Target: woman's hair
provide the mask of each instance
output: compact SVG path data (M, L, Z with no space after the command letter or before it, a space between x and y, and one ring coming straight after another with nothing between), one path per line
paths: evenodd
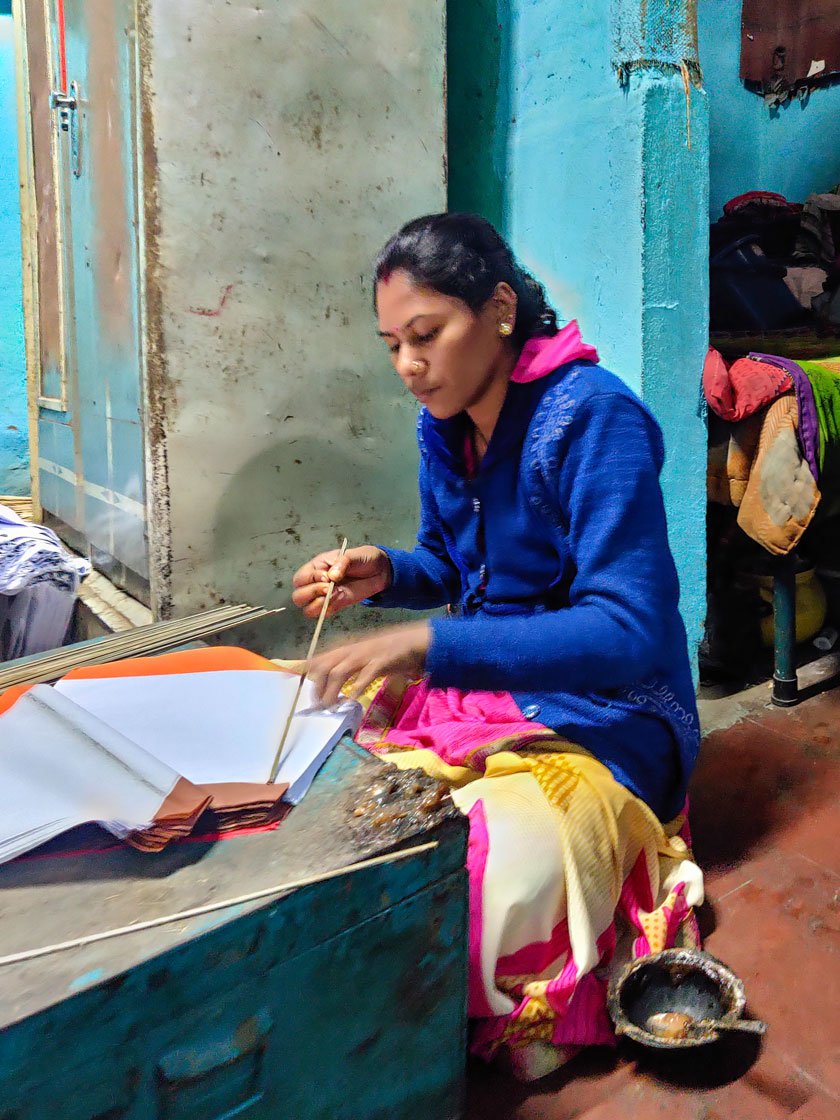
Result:
M386 279L397 270L405 271L417 284L462 301L475 313L487 303L499 282L506 282L518 296L515 326L512 341L521 347L530 337L552 335L557 331L556 313L547 302L543 286L518 265L509 246L490 223L476 215L465 213L442 213L418 218L405 225L384 246L374 263L374 285Z

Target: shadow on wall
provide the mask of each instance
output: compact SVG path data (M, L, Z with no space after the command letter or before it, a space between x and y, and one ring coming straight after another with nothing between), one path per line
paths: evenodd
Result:
M470 59L471 65L450 66L448 73L447 104L447 132L449 153L448 204L450 210L462 210L482 214L500 230L504 229L505 196L509 159L509 138L511 109L510 0L448 0L447 54L449 58ZM492 154L489 167L486 156L488 151Z
M403 439L386 440L374 433L414 429L414 412L403 395L377 392L378 378L388 379L394 375L387 369L371 371L369 386L355 369L337 369L332 373L329 404L320 417L288 415L273 417L277 439L229 478L216 503L211 546L207 551L216 570L198 576L196 584L217 588L226 600L291 608L270 622L259 625L249 637L255 650L275 656L302 656L312 632L312 623L290 606L293 572L312 556L338 546L345 535L352 546L368 542L410 548L414 540L392 540L395 510L417 510L416 463L405 455ZM357 608L330 623L331 631L346 631L399 620L406 614ZM348 510L359 510L359 494L370 495L370 504L362 516L348 521Z

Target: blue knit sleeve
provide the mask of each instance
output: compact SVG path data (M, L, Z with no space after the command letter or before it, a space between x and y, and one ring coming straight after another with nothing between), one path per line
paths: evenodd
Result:
M427 665L433 685L483 689L591 691L614 689L645 679L657 669L678 602L677 576L668 544L664 506L658 477L662 456L661 433L653 417L630 393L600 391L579 401L546 427L553 444L548 459L554 474L544 482L550 509L544 509L570 549L574 570L567 608L526 617L447 619L435 620Z
M428 466L425 456L421 454L419 476L420 520L415 549L408 551L383 548L391 563L392 581L388 589L367 601L369 605L388 608L397 607L420 610L427 610L453 603L459 599L461 591L461 575L449 554L438 508L428 476Z

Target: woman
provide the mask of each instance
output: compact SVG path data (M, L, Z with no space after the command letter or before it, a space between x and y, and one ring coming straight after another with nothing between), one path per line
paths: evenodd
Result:
M417 546L410 552L367 546L321 554L295 574L294 603L315 618L332 580L331 613L364 601L383 607L451 608L448 615L368 633L315 657L308 671L325 703L332 704L349 681L357 697L386 677L368 711L359 739L402 767L419 766L447 783L470 822L470 1000L474 1049L486 1057L504 1053L522 1078L548 1073L584 1044L612 1041L605 1005L606 970L616 959L619 933L627 929L625 956L695 940L692 908L702 900L702 878L677 831L699 743L697 713L658 476L663 460L662 436L652 415L622 382L602 368L573 321L560 331L540 285L517 265L509 248L490 225L474 215L441 214L412 221L387 243L375 264L375 300L380 332L404 386L423 404L418 423L421 510Z

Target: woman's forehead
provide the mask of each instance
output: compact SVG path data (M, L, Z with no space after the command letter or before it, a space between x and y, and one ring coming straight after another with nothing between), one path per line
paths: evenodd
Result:
M416 284L405 272L395 271L389 277L378 282L376 304L381 331L391 332L394 328L400 329L413 318L453 310L461 306L461 301L437 292L430 288Z

